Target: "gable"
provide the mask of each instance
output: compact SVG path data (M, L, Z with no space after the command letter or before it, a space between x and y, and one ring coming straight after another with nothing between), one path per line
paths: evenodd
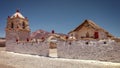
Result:
M85 27L88 28L97 29L101 28L92 21L90 20L85 20L84 22L73 30L68 33L69 35L70 32L77 31L81 30L81 28Z

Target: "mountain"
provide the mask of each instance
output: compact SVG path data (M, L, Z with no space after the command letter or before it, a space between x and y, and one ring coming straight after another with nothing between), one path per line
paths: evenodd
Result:
M36 31L31 33L30 37L33 38L37 39L40 38L44 38L42 37L47 38L50 33L51 32L44 31L46 30L38 29L40 30L36 30Z
M53 32L55 31L50 32L40 29L39 30L35 30L37 31L31 33L30 37L33 38L37 39L44 38L49 38L47 37L51 36L52 32ZM60 33L53 33L60 36L68 36L66 34Z

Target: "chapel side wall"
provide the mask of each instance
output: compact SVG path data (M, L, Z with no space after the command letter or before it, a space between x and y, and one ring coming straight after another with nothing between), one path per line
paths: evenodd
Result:
M104 31L100 30L99 31L99 39L107 39L107 35Z
M84 27L76 33L78 33L79 40L81 37L86 37L86 33L88 32L89 33L89 37L94 37L94 32L96 32L92 29L89 29Z
M72 42L70 46L69 42L59 42L57 46L58 57L63 58L77 59L90 60L94 60L109 61L114 61L112 62L116 61L120 62L120 60L117 60L120 56L119 52L120 54L120 46L113 42L111 43L112 42L107 42L107 44L104 44L104 42L100 42L94 43L91 44L91 43L87 45L86 44L85 45L86 41L78 41L76 42Z
M86 37L87 32L89 34L89 38L94 38L94 32L95 34L96 30L94 29L83 27L84 28L80 28L82 29L78 31L74 31L69 34L71 36L72 33L79 41L83 36L83 38L87 38ZM97 30L98 33L99 35L99 39L108 39L107 34L105 31L101 30Z

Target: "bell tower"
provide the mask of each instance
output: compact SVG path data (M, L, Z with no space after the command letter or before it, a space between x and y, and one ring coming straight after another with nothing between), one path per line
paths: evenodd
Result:
M10 41L15 42L16 40L23 41L25 41L28 37L29 39L30 31L29 25L27 17L25 17L21 14L19 10L15 10L17 11L11 16L8 16L7 20L6 31L6 42Z

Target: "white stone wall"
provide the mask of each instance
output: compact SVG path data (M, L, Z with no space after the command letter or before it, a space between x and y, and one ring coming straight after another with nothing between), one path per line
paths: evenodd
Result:
M79 41L75 41L71 42L71 43L70 45L70 41L65 42L63 41L58 41L57 44L57 53L58 57L63 58L77 59L92 60L110 61L112 62L116 61L114 62L120 62L120 60L116 60L120 58L120 43L119 45L115 42L111 40L107 40L91 41L85 41L81 40ZM10 41L10 40L6 42L7 46L6 44L6 50L9 51L18 53L29 54L44 56L48 56L49 54L49 43L45 42L38 43L22 42L17 43L14 41Z
M12 40L8 40L10 41L6 40L6 44L5 42L6 47L6 51L9 51L14 52L14 48L16 44L16 42Z
M17 53L30 54L44 56L48 56L49 54L49 47L48 43L44 42L40 43L26 43L28 42L24 43L26 42L21 42L17 44L16 42L10 42L10 41L5 44L7 44L6 49L8 51L16 52Z
M113 41L106 41L107 44L104 44L104 40L100 41L89 41L89 44L88 45L84 43L88 42L86 41L77 41L71 42L71 46L69 43L70 42L58 42L57 45L58 43L57 47L58 57L65 58L78 59L93 60L109 61L117 61L115 62L119 61L120 63L120 60L118 60L116 59L120 58L120 45L118 45Z

